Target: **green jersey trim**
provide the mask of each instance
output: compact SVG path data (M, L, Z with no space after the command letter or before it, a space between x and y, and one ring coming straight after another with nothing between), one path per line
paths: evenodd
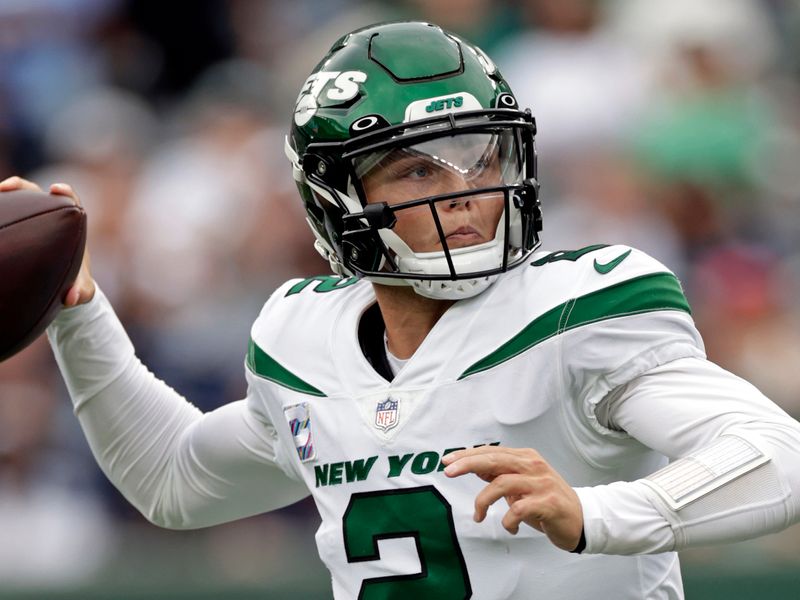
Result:
M251 339L249 343L247 358L247 366L252 372L261 377L291 390L315 396L324 397L325 394L293 374L265 352Z
M677 310L692 314L677 277L670 273L655 273L634 278L567 301L542 314L531 322L521 331L497 349L472 365L459 376L459 380L494 367L526 351L540 343L563 332L588 324L618 317L662 310Z

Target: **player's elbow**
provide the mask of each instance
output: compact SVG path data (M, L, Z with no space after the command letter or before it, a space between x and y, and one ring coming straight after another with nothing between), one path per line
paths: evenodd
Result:
M189 518L178 510L168 511L157 509L141 511L146 520L152 524L158 527L171 530L188 530L202 528L204 525L198 523Z
M193 517L191 513L183 508L174 498L170 499L160 498L147 505L134 505L148 522L158 527L171 530L188 530L201 528L207 525L197 520L199 519Z
M749 440L769 457L776 470L781 489L786 496L787 526L800 521L800 471L795 466L800 463L800 423L788 417L784 419L767 422L750 423L732 429L730 433Z

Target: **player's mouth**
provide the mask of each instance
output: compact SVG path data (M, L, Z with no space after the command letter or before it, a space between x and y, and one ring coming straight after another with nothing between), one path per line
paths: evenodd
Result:
M446 235L446 239L448 246L452 248L465 246L483 242L484 240L482 235L473 227L466 225L458 228Z

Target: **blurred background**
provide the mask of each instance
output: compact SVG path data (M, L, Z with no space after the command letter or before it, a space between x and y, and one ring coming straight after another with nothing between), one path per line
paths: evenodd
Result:
M395 1L327 0L1 0L0 5L0 178L19 173L41 185L68 181L78 190L88 211L94 275L112 301L146 364L203 410L244 396L243 362L250 325L270 292L288 277L327 273L327 265L316 255L282 148L296 96L308 73L340 34L369 23L405 18L433 21L481 45L493 58L519 98L537 117L546 250L569 249L599 242L637 245L671 267L682 280L711 359L751 381L796 418L800 415L800 5L794 0L406 0ZM198 532L168 532L147 524L103 478L84 443L46 341L41 340L0 367L0 598L329 598L329 578L317 557L313 537L318 521L313 505L306 501L277 513ZM782 533L750 542L683 553L688 598L800 598L800 526Z

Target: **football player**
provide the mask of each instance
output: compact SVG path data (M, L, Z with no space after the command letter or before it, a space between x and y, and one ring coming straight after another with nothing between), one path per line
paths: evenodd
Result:
M255 322L245 363L248 397L205 415L147 371L86 266L48 334L86 436L104 472L153 523L172 528L199 528L281 507L311 494L323 520L315 538L337 598L615 598L682 598L677 550L698 545L741 540L786 528L800 517L800 426L753 387L707 361L680 285L668 268L633 248L599 244L557 253L538 250L541 221L534 142L536 126L530 111L522 110L494 63L479 48L429 23L402 22L367 27L340 38L306 81L297 100L285 149L320 252L329 260L334 275L289 281L274 293ZM1 185L5 190L34 185L14 178ZM71 189L61 185L51 191L76 197Z

